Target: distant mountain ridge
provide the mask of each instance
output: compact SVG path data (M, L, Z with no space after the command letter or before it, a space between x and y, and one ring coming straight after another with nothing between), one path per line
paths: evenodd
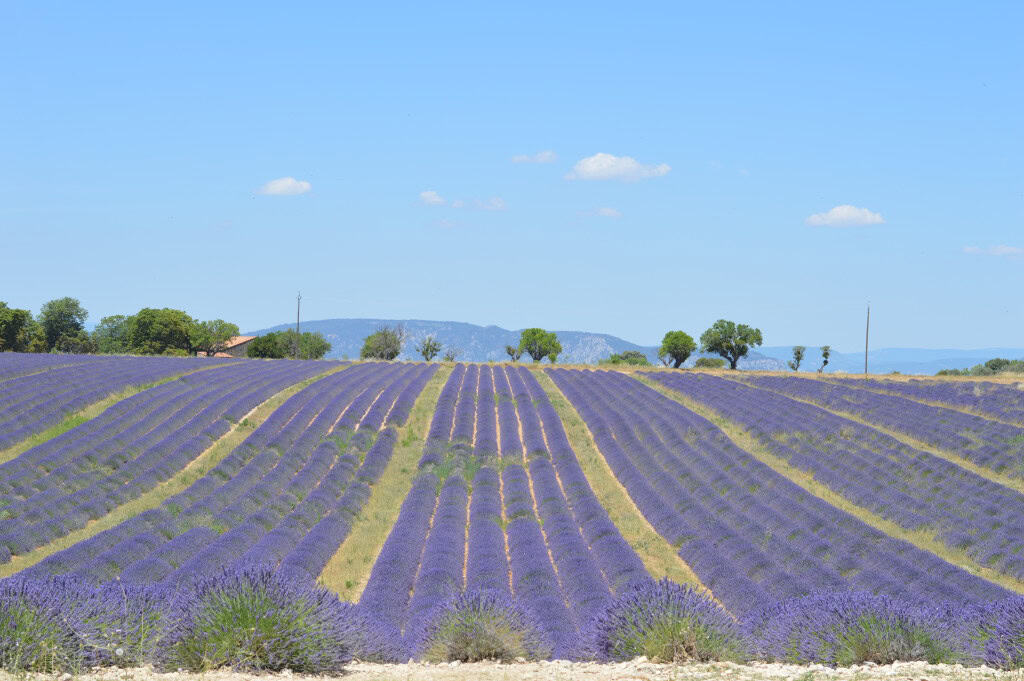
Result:
M301 322L301 330L321 332L332 345L331 358L357 358L365 337L384 325L402 324L408 335L400 359L420 359L414 348L426 336L433 334L445 348L453 347L458 350L458 359L475 362L508 360L504 346L518 344L521 330L510 330L495 326L482 326L460 322L416 320L349 319L331 319ZM657 347L639 345L608 334L560 330L556 332L563 349L558 358L558 363L573 364L590 364L614 354L632 350L643 352L653 364L658 364ZM783 363L752 351L739 365L746 369L779 370L784 369ZM290 324L284 324L248 333L254 335L295 327Z
M506 360L505 346L518 344L520 330L509 330L494 325L484 326L451 321L361 319L329 319L302 322L301 330L321 332L332 343L331 358L357 358L365 337L384 325L402 324L409 335L400 358L409 360L420 358L414 348L427 335L433 334L445 348L454 347L459 350L458 359L473 362ZM934 374L941 369L969 367L995 357L1024 358L1024 348L951 349L881 348L869 351L869 372L876 373ZM592 364L613 354L631 350L643 352L653 364L658 364L657 346L642 346L608 334L560 329L557 334L563 347L558 363ZM740 368L751 370L787 370L786 363L791 357L791 346L762 346L740 361ZM864 352L833 352L827 371L857 373L863 372ZM802 370L814 371L820 364L820 353L818 347L808 347ZM291 324L284 324L247 333L253 335L295 327ZM687 366L692 366L696 356L687 361Z
M967 368L996 357L1011 359L1024 358L1024 349L1018 348L945 349L898 348L881 348L868 351L868 371L873 374L897 372L908 374L933 375L941 369ZM834 372L862 373L864 369L864 352L840 352L832 351L828 370ZM768 346L758 348L760 353L783 362L791 359L792 346ZM810 370L820 367L820 351L818 347L808 347L803 366Z

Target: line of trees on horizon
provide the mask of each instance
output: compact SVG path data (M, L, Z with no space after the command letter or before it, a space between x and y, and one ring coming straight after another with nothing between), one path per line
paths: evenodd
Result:
M739 361L749 353L750 348L763 345L763 338L760 329L720 318L700 336L700 345L685 331L675 330L666 333L658 351L658 357L666 367L680 368L698 348L703 353L719 354L721 358L699 357L694 365L699 368L723 368L728 361L730 369L736 370ZM536 364L546 357L553 365L563 350L556 333L536 327L521 330L518 344L504 346L510 362L516 362L526 353ZM392 361L400 355L409 335L401 324L394 326L381 326L373 333L365 337L359 358ZM599 361L600 364L650 365L648 358L640 351L625 351ZM414 349L428 363L439 355L443 346L432 333L422 339ZM450 349L443 357L443 361L456 361L458 351Z
M56 352L78 354L118 354L192 356L202 353L212 356L225 350L229 341L240 333L236 324L219 319L199 321L182 310L170 308L143 308L133 315L113 315L102 318L90 334L84 327L89 313L76 298L64 297L45 302L38 315L33 316L29 310L13 308L0 301L0 351L31 352ZM249 357L293 357L296 344L294 330L266 334L251 341L247 349ZM298 337L298 357L305 359L320 359L332 348L322 334L305 332Z

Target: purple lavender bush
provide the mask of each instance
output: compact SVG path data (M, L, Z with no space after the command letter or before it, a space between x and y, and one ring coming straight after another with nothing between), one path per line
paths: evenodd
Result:
M416 650L421 659L432 662L472 662L486 660L511 662L521 657L530 660L546 659L552 654L551 648L545 641L538 626L531 616L506 593L495 591L480 591L456 595L437 608L419 635Z
M980 608L970 622L967 635L973 646L976 658L988 666L1003 669L1017 669L1024 668L1024 597L1015 597L989 604Z
M162 668L203 671L224 667L250 671L281 671L286 669L303 674L321 674L339 672L351 658L354 642L359 641L359 621L334 593L305 581L287 580L266 569L254 569L233 573L225 572L217 577L197 580L188 594L181 618L175 623L163 645L163 653L159 662Z
M589 637L589 647L594 657L601 661L619 661L645 656L654 661L665 662L743 660L746 656L739 627L730 614L714 601L690 588L666 579L643 584L619 597L598 618Z
M916 607L902 601L866 592L822 592L780 602L750 615L745 619L743 630L753 656L758 659L799 664L819 663L835 667L865 663L888 664L898 661L926 661L934 664L966 661L967 657L962 638L960 625L954 609L945 606Z
M85 666L85 649L71 622L62 616L63 592L58 582L48 584L41 580L8 580L0 581L0 669L12 673L77 671Z
M167 595L155 589L112 583L99 588L75 578L63 576L35 579L14 577L0 581L0 667L11 672L73 672L93 666L139 666L153 659L158 643L165 631L172 609Z

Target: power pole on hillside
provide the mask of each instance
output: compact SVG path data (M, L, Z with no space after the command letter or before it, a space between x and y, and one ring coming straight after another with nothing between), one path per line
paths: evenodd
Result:
M294 344L294 355L295 359L299 359L299 347L300 319L301 297L301 292L298 292L297 299L296 333Z
M868 373L868 344L869 338L870 316L870 302L868 302L867 309L867 316L865 338L865 349L864 372L866 376Z

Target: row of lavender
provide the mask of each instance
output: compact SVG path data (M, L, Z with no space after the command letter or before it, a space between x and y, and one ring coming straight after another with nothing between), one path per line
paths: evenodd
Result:
M830 410L848 413L876 425L906 434L935 447L947 450L978 465L1012 477L1024 478L1024 428L957 410L932 405L901 396L876 392L851 385L792 377L745 374L742 379L755 386L772 390L802 400L811 401Z
M0 393L0 451L63 421L66 417L106 397L130 387L140 386L183 373L237 360L160 357L106 357L92 361L53 366L42 365L43 369L3 381ZM4 357L8 370L17 371L20 363L22 372L39 365L33 361L33 355L12 354L10 358Z
M325 364L313 362L243 362L193 373L137 394L105 410L99 417L29 450L0 467L0 562L4 562L12 555L20 555L81 528L89 522L138 497L179 472L259 404L286 387L324 371Z
M864 590L916 601L950 601L960 603L994 599L1008 594L1004 590L907 543L891 538L816 498L732 443L715 425L636 380L615 372L548 370L559 387L582 415L603 455L642 513L665 539L679 547L679 554L722 603L737 615L789 597L820 591Z
M937 403L971 411L981 415L1024 426L1024 380L1013 383L1000 383L988 381L944 380L913 379L908 381L870 378L851 378L828 375L828 380L838 383L890 394L900 395L913 399Z
M404 423L415 399L434 371L434 367L364 363L321 378L288 399L239 446L186 489L170 497L160 505L43 560L23 573L31 576L70 574L99 584L115 579L135 583L186 584L229 568L260 566L310 580L318 575L348 533L353 520L369 497L370 489L389 461L396 439L395 427Z
M110 356L48 353L18 353L17 352L0 352L0 382L19 376L40 372L59 367L78 364L87 364L110 359Z
M775 392L708 375L650 374L650 377L710 407L746 428L771 451L796 467L813 473L816 479L844 497L908 529L933 531L938 539L952 548L963 550L978 563L1017 578L1024 578L1024 495L989 480L934 455L913 448L877 430Z
M579 643L579 633L609 602L613 595L650 580L642 563L616 529L590 487L567 438L558 415L533 375L526 369L457 365L441 392L417 475L370 575L359 605L407 641L416 640L439 605L460 592L495 592L515 597L539 622L557 657L569 656Z

